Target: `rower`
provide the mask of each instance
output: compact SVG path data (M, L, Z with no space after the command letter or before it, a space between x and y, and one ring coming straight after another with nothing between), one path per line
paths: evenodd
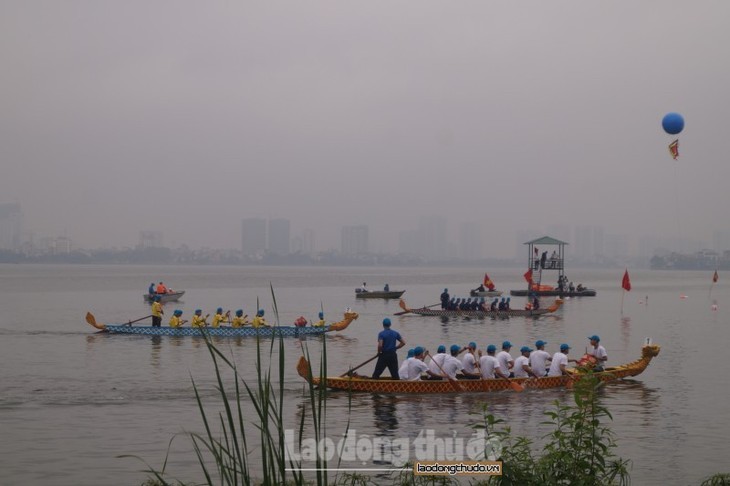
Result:
M437 354L431 356L431 361L429 364L429 370L434 373L440 374L439 366L442 366L446 357L446 347L443 345L439 345L437 349Z
M389 292L390 290L389 284L387 282L384 286L384 292Z
M172 317L170 318L169 325L172 328L178 328L184 325L187 321L182 319L181 318L183 311L179 309L176 309L173 313Z
M197 328L207 327L208 324L206 320L210 314L206 314L203 318L201 309L196 309L192 319L191 326Z
M509 376L503 372L495 355L497 349L495 345L490 345L486 347L487 355L480 357L480 361L481 377L485 379L503 378L504 379L509 380Z
M540 376L547 376L547 362L552 359L549 353L544 350L544 346L548 343L542 340L539 340L535 342L536 349L530 353L530 366L535 373Z
M530 355L533 350L529 346L524 346L520 348L521 355L514 361L514 378L527 378L532 377L539 378L538 374L531 368L529 364L530 360Z
M490 305L490 311L492 312L496 312L498 309L498 298L494 298L494 299Z
M231 324L233 328L239 328L244 326L249 323L246 316L243 315L243 309L239 309L235 311L235 316L232 320Z
M162 315L165 313L162 309L161 299L160 296L155 296L152 305L151 309L152 317L152 327L161 327Z
M264 327L270 327L269 325L264 318L264 313L265 315L264 309L258 309L257 313L252 322L252 326L255 328Z
M406 358L401 365L398 370L399 378L403 380L409 380L408 368L409 366L409 361L413 359L415 355L415 347L408 350Z
M218 328L221 323L225 323L229 322L230 310L223 314L223 308L219 307L213 317L211 324L213 328Z
M398 368L397 349L405 346L405 342L397 331L391 329L391 319L385 318L382 323L384 329L378 333L378 359L372 377L377 380L387 367L393 380L399 380Z
M425 373L430 377L441 377L436 373L430 371L429 366L424 362L425 354L425 349L418 345L414 350L414 357L405 361L407 364L407 370L405 375L400 375L400 380L421 381L421 373Z
M577 363L577 360L568 358L567 355L570 349L569 345L564 343L560 345L560 351L555 353L553 356L550 368L547 376L556 376L569 375L570 373L567 369L568 362L572 362Z
M600 343L600 337L597 335L593 335L588 338L592 347L587 350L587 353L595 358L597 362L593 370L595 372L599 372L604 370L604 366L607 360L607 353L604 347Z
M450 298L447 287L446 287L440 296L442 310L445 310L449 308L449 304Z
M318 315L319 319L319 320L313 323L312 326L315 327L324 327L326 323L324 318L324 314L321 310Z
M471 342L466 346L467 351L462 359L462 363L463 369L466 373L473 374L478 374L476 367L477 365L477 360L475 355L477 347L476 342Z
M504 341L502 344L502 351L499 352L496 357L499 361L500 367L504 374L508 375L510 378L514 376L511 371L515 361L511 358L510 350L512 346L509 341Z

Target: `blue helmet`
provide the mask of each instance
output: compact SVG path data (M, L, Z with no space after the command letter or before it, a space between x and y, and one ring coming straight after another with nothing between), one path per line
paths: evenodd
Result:
M445 345L439 345L437 349L437 353L444 353L446 352L446 348Z
M425 349L421 346L417 346L414 350L414 356L418 356L423 354L425 351Z
M223 312L223 310L220 306L218 309L217 307L216 313L220 313L219 314Z
M412 348L408 350L407 357L410 358L415 356L415 350L416 349Z
M183 311L179 309L177 309L174 311L174 315L178 316L182 315Z
M319 314L318 314L320 319L324 319L324 314L323 312L319 312Z
M459 345L455 344L453 344L452 346L451 344L450 351L452 355L454 355L459 353L460 350L461 352L461 348Z
M487 352L490 353L495 353L497 349L495 345L491 344L487 346Z
M388 318L386 318L382 320L382 325L386 327L390 327L391 325L391 320Z
M238 309L235 314L237 315L235 316L241 317L243 315L243 311L242 309Z
M264 309L260 309L257 311L257 315L260 316L264 316Z
M202 310L200 309L196 309L195 312L195 314L199 314L198 315L202 314Z

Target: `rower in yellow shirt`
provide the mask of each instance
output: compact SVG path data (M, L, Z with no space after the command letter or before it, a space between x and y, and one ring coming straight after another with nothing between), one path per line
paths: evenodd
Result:
M151 307L152 319L152 327L161 327L162 315L165 313L162 309L161 299L160 296L155 296Z
M264 327L270 327L264 318L264 310L260 308L257 312L257 313L252 322L252 326L255 328Z
M232 327L235 328L239 328L249 324L249 320L248 322L247 318L248 317L243 315L243 311L244 310L240 309L235 312L235 316L232 321Z
M206 320L210 314L206 314L206 316L202 316L202 309L196 309L195 313L192 318L191 327L199 328L202 327L207 327L208 324Z
M319 312L318 317L319 317L319 321L313 322L312 325L314 327L324 327L326 324L324 317L324 313L323 312Z
M211 324L213 328L218 328L221 323L226 323L230 322L229 318L230 314L230 310L223 314L223 308L219 307L213 317Z
M181 318L182 312L182 310L178 309L177 308L174 312L172 317L170 318L169 325L172 328L178 328L183 326L187 321Z

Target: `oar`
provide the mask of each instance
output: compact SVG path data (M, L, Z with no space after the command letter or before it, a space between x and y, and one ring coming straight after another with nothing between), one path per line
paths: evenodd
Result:
M150 315L134 320L130 321L124 325L130 325L132 324L148 318L153 317L152 315Z
M521 383L513 382L511 379L507 378L507 380L513 390L517 392L521 392L524 391L524 387ZM476 361L476 366L479 372L480 376L480 381L484 381L485 380L483 376L482 377L481 369L478 358Z
M448 379L455 391L459 392L463 392L464 390L458 382L454 379L449 376L443 369L439 363L439 362L434 360L432 356L431 355L431 359L437 366L442 373L444 377ZM430 352L426 351L426 356L430 356Z
M393 315L396 316L405 315L403 314L411 313L412 311L412 309L408 309L403 311L394 313ZM424 308L430 308L441 305L441 303L437 303L439 304L435 304L427 306L421 307Z
M350 369L349 371L341 375L340 376L340 377L351 376L354 371L369 363L380 356L380 353L376 354L376 355L355 367Z

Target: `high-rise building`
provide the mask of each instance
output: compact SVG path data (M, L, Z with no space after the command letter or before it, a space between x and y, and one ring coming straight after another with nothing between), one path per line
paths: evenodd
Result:
M345 226L342 228L341 239L341 251L343 255L356 255L368 253L368 225L356 225L354 226Z
M259 218L248 218L243 220L242 221L242 253L247 256L251 256L260 255L264 253L266 249L267 223L265 219Z
M290 221L287 219L273 219L268 221L268 250L272 253L280 255L288 255L290 252Z
M148 248L159 248L163 247L163 234L161 231L151 230L144 230L140 232L140 240L139 247L143 249Z
M444 260L447 256L447 230L448 226L447 219L439 216L432 216L422 218L419 223L419 230L423 236L423 256L430 260Z
M5 203L0 205L0 249L11 250L16 250L20 248L21 244L21 237L23 218L20 205L15 203Z
M315 233L313 229L305 229L302 234L302 246L301 251L305 254L313 254L315 251Z

